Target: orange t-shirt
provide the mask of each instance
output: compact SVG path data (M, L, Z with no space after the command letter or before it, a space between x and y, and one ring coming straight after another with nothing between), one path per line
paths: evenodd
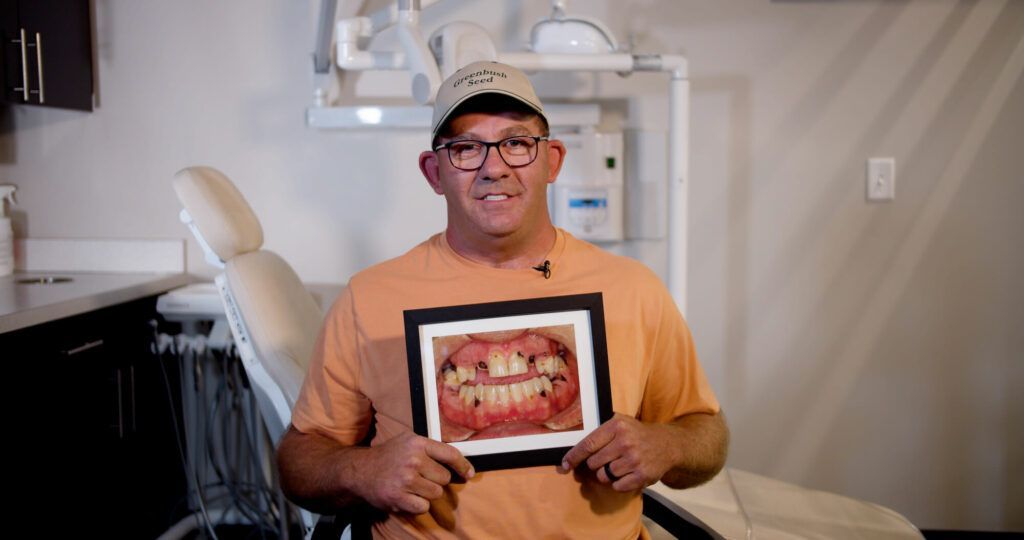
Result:
M497 269L471 261L454 252L440 232L402 256L357 273L329 312L310 363L309 372L293 412L292 422L298 431L323 434L349 446L364 438L375 413L376 425L374 446L412 428L411 404L402 310L596 292L603 294L613 411L650 422L665 422L690 412L717 413L720 407L698 363L690 332L669 294L655 274L637 261L608 253L559 229L555 245L548 257L551 263L550 280L534 269ZM438 526L430 515L393 515L375 527L375 536L389 538L637 538L641 532L641 500L638 493L618 493L606 485L571 474L559 474L555 465L481 472L465 484L451 484L456 500L456 529L452 533Z

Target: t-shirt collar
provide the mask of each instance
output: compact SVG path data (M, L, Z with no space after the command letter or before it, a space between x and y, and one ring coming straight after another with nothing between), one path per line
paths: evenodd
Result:
M501 273L506 276L514 275L535 276L539 275L538 270L531 268L515 269L497 268L469 259L455 251L448 242L445 231L437 235L439 248L443 256L458 266L466 269L490 271ZM562 229L556 227L556 241L544 259L537 261L537 265L543 265L546 260L549 264L549 269L555 270L564 251L566 242L565 233Z

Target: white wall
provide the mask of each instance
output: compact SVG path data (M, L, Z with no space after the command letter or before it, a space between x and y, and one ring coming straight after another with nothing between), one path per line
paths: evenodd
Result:
M729 465L891 506L925 528L1024 529L1024 493L1013 481L1024 477L1024 336L1023 231L1024 3L1010 0L812 1L621 0L571 3L571 11L603 19L623 42L631 35L638 52L686 52L693 82L689 315L702 358L728 414L735 435ZM185 238L168 179L180 167L201 163L218 167L234 179L264 222L267 247L283 254L307 281L341 282L358 269L402 252L444 225L442 204L419 177L414 160L427 134L321 132L304 127L303 112L311 100L311 60L316 2L177 2L96 0L101 107L91 114L27 107L0 110L0 179L19 184L22 237ZM648 74L630 77L546 74L535 79L545 99L598 99L631 111L626 127L664 128L664 76ZM457 15L485 25L504 48L520 47L531 24L549 11L547 1L449 1L423 16L428 30ZM864 202L863 169L868 156L895 156L897 163L896 201L884 205ZM664 270L661 242L636 242L616 247ZM189 271L210 275L191 242Z

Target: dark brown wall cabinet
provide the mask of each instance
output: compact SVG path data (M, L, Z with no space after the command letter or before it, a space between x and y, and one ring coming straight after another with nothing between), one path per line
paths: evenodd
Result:
M4 88L3 98L6 103L39 105L90 111L93 106L92 26L89 0L0 0L0 25L2 29L3 53L1 57Z

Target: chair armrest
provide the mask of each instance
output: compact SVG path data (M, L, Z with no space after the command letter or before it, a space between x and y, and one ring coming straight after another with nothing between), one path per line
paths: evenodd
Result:
M681 507L653 490L645 489L643 493L643 514L676 538L693 538L719 540L725 540L722 536L701 520Z
M312 533L311 540L338 540L347 526L351 525L351 540L372 540L372 522L383 519L386 515L365 503L345 508L334 515L322 515L318 521Z

